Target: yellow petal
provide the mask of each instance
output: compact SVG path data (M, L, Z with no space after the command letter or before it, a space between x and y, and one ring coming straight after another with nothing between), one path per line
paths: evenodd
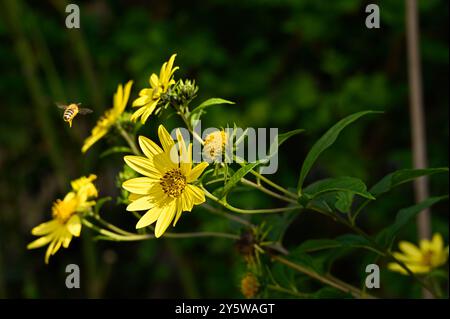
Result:
M27 249L33 249L42 247L48 244L54 237L53 233L35 240L27 245Z
M398 272L404 275L406 275L408 274L405 269L402 268L399 264L395 263L389 263L388 265L388 269L392 271Z
M194 185L186 185L185 191L188 191L189 196L191 197L194 204L197 205L198 205L205 202L206 201L204 191L198 187Z
M141 96L134 100L132 104L133 107L140 107L145 105L151 102L152 100L151 96Z
M188 183L196 181L200 175L201 175L208 165L208 163L206 162L201 162L192 169L190 173L187 177L187 181Z
M37 226L32 229L31 233L36 236L41 236L46 235L54 231L60 224L57 220L52 220L41 224Z
M136 225L136 229L142 228L150 225L156 221L159 217L161 213L162 210L161 207L156 206L149 210L141 217Z
M80 236L81 228L82 226L80 217L78 215L74 215L67 221L66 226L67 229L73 236L78 237Z
M146 177L137 177L139 178L135 178L125 181L122 185L122 187L126 190L132 193L143 195L147 195L149 192L151 188L157 181L158 180Z
M129 211L135 211L148 210L154 206L155 204L153 198L149 196L144 196L134 201L127 206L126 210Z
M158 179L160 178L160 174L158 170L153 163L153 162L146 158L141 156L134 156L128 155L130 156L125 156L124 159L127 165L137 172L145 176L149 177L153 179Z
M71 233L67 231L65 234L62 245L63 245L64 248L68 248L68 247L70 243L72 238L72 234Z
M137 111L133 113L130 119L132 122L136 122L137 120L144 112L146 110L145 107L140 107Z
M183 208L182 197L178 197L176 201L176 214L173 225L175 227L179 219L180 218L183 211Z
M185 176L188 176L190 173L192 165L192 144L190 143L188 148L187 150L186 145L182 135L180 129L177 129L176 133L179 146L180 169Z
M421 260L422 259L422 255L418 247L410 243L405 241L401 241L399 244L399 246L400 250L401 250L412 258L417 260Z
M158 219L156 224L155 231L155 237L158 238L162 236L174 218L175 217L176 209L176 203L174 199L170 204L167 205L162 209L161 214Z
M163 125L160 125L158 129L158 133L161 144L163 147L164 151L168 154L173 154L172 150L175 149L174 146L174 142L172 138L168 132L164 127ZM175 157L170 157L175 164L178 161L174 161Z
M150 76L149 80L149 84L150 84L152 88L157 88L159 83L159 81L158 76L154 73Z
M113 100L113 104L114 108L118 108L120 105L122 100L123 94L123 88L121 84L119 84L116 93L114 95Z
M442 235L438 233L435 233L433 236L431 243L432 250L435 252L439 252L443 250L444 245Z
M139 136L138 141L139 141L139 145L144 154L149 158L151 158L156 155L162 153L163 151L156 143L144 136Z
M125 109L130 95L132 84L133 86L133 81L131 80L126 83L124 91L123 96L120 102L120 106L118 106L118 112L121 114Z
M186 187L181 196L182 210L185 211L191 211L193 207L194 203L194 199L190 191Z
M49 258L54 247L56 243L56 239L54 239L50 244L47 249L46 251L45 258L45 263L48 264L49 262Z

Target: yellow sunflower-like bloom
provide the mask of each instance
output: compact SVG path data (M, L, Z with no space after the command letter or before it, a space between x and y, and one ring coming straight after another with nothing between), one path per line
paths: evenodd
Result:
M161 68L159 77L154 73L150 76L149 80L150 88L145 88L140 91L139 96L132 104L133 107L138 107L139 109L131 115L131 121L135 121L141 116L141 123L144 124L155 109L160 99L162 93L166 93L171 85L175 84L175 80L173 78L173 73L179 68L173 66L176 55L175 53L170 57L169 61L164 63Z
M205 156L208 160L213 162L220 161L224 152L225 148L227 144L228 134L223 130L221 131L216 131L211 133L207 135L204 141L204 145L203 150Z
M82 225L79 213L85 212L95 205L95 200L89 200L97 196L97 190L92 181L96 178L95 174L88 177L83 177L72 182L72 186L73 190L66 195L63 200L58 199L54 203L52 209L52 220L41 224L33 228L31 234L41 237L27 245L27 249L32 249L39 248L49 244L45 256L45 263L48 264L50 256L55 254L61 247L68 248L73 236L79 237Z
M145 156L125 156L124 161L135 171L145 176L131 179L124 182L121 186L131 193L130 198L131 202L127 207L127 211L147 211L137 223L136 228L142 228L156 222L155 233L156 238L162 236L172 221L175 226L183 211L191 211L194 205L198 205L205 202L205 193L198 187L193 184L209 164L203 162L192 168L192 143L187 148L179 130L177 130L177 137L179 150L175 147L175 143L165 128L161 124L158 129L158 133L162 148L149 139L143 136L139 136L139 145Z
M411 243L402 240L399 244L399 249L403 252L394 252L393 256L404 263L413 273L420 274L424 274L429 272L435 268L442 266L447 262L449 252L449 248L444 248L443 238L440 234L435 233L431 241L426 239L421 239L419 247ZM389 269L403 274L408 274L398 263L389 263L388 266Z
M109 132L110 129L116 122L125 109L129 98L132 85L134 81L128 81L125 86L125 89L120 83L113 98L113 107L105 112L103 116L98 120L96 126L92 129L91 134L88 138L85 139L82 149L83 154L94 144Z

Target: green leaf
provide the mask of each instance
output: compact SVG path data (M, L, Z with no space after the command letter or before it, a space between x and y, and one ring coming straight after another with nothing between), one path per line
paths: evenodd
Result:
M367 191L366 185L359 179L351 177L340 177L336 178L330 178L318 181L310 185L304 189L304 193L309 199L313 199L318 196L325 193L334 192L349 192L372 200L376 199Z
M225 104L235 104L234 102L219 98L210 98L202 103L198 106L192 110L189 116L190 122L193 127L195 127L196 122L200 119L201 114L203 113L206 108L214 105Z
M225 197L234 186L246 175L255 167L261 163L257 161L255 162L246 164L246 165L242 167L233 174L223 188L221 195L221 198Z
M127 154L133 153L132 151L129 147L123 146L117 146L115 147L109 148L109 149L105 151L100 154L100 158L102 158L110 155L116 153L129 153Z
M396 236L403 227L411 221L418 213L440 201L448 198L448 194L444 196L436 197L431 197L425 200L418 204L402 209L398 212L394 223L380 231L376 237L376 242L384 247L389 248L392 244Z
M419 177L432 175L438 173L443 173L448 172L448 168L430 168L428 169L405 169L396 171L385 176L380 181L370 188L370 192L375 196L385 193L389 191L393 188L399 185L413 180Z
M336 248L342 246L342 245L339 241L331 239L313 239L311 240L307 240L297 247L300 251L307 252L311 252L318 251L326 249Z
M335 207L338 210L342 213L349 213L351 209L352 203L353 203L354 193L350 192L340 192L336 194L336 198Z
M342 130L347 126L361 117L365 115L370 114L380 113L382 112L370 111L363 111L351 115L343 119L336 124L327 131L313 146L310 151L307 155L303 163L300 174L297 190L301 194L303 184L306 177L315 162L321 153L332 145L335 141L339 135Z

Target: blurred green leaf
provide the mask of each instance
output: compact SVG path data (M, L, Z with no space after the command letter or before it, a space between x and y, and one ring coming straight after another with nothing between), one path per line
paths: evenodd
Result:
M197 122L200 118L203 112L204 113L206 108L214 105L227 104L235 104L234 102L219 98L210 98L202 103L198 106L192 110L189 116L189 120L193 128L194 127L195 127Z
M438 173L448 173L448 168L431 168L427 169L409 169L399 170L389 174L382 178L380 181L370 188L370 192L376 197L381 194L385 193L389 191L393 188L399 185L413 180L420 177L432 175Z
M351 177L340 177L336 178L330 178L319 181L311 184L307 187L303 191L307 198L312 199L324 193L335 192L348 192L354 194L373 200L375 199L367 190L366 185L359 179ZM341 199L340 205L344 204Z
M446 194L445 196L435 197L431 197L425 200L418 204L402 209L398 212L395 220L393 224L380 231L376 237L376 242L385 247L389 248L392 244L396 236L403 227L407 224L419 213L425 209L433 205L438 202L448 198Z

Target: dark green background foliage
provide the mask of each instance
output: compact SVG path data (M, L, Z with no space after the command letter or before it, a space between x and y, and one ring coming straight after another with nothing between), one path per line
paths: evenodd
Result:
M103 110L111 106L113 93L118 83L134 80L132 99L172 53L178 53L176 78L195 78L200 88L197 103L211 97L221 97L237 103L211 108L203 118L204 125L222 127L235 123L240 127L278 127L282 133L300 127L307 131L290 139L282 146L278 173L272 178L282 185L295 188L302 161L313 143L332 125L349 114L366 109L381 110L384 114L367 116L347 128L332 147L321 156L306 180L305 185L324 177L351 176L362 179L369 187L390 171L411 167L411 155L404 11L404 0L372 1L381 7L381 29L368 29L364 26L366 1L351 0L333 1L300 0L204 1L77 1L81 9L81 32L65 29L65 1L4 1L0 7L0 107L0 297L240 297L239 282L245 270L244 262L231 241L224 239L164 239L135 243L92 242L87 231L66 250L59 251L45 266L42 250L26 251L26 244L32 240L29 229L50 217L51 202L68 191L68 181L83 174L96 172L101 196L117 196L114 177L124 165L120 155L97 159L109 142L103 140L83 156L80 151L83 140ZM421 46L429 167L448 166L448 1L420 1ZM397 211L414 203L412 184L405 184L371 205L361 216L362 228L372 235L392 222ZM307 239L334 238L348 231L322 216L303 214L298 216L287 231L285 246L291 250ZM362 250L348 250L332 267L333 274L357 286L363 283L365 265L376 257ZM183 215L176 231L216 230L240 232L237 226L198 209ZM389 272L382 263L381 295L392 297L420 297L420 288L408 278ZM54 101L79 102L94 109L95 114L76 119L71 130L63 121ZM275 207L279 204L258 193L246 191L231 197L232 203L245 208ZM110 202L102 209L105 218L132 230L136 219L120 205ZM445 202L432 207L433 231L441 232L448 241L448 207ZM79 263L82 277L81 290L65 289L65 264ZM448 194L447 174L430 177L431 195ZM401 232L402 238L416 242L416 226L412 223ZM158 120L153 117L142 131L154 140ZM165 122L170 129L181 124L175 116ZM299 286L318 286L312 281L299 277Z

